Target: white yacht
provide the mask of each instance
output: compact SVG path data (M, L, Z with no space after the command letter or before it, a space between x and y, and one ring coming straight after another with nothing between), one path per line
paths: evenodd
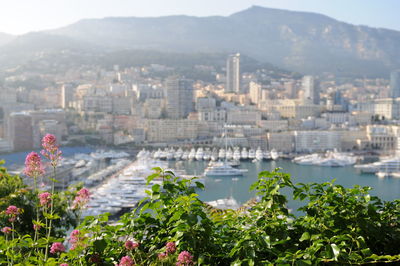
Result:
M279 153L274 149L272 149L270 153L272 161L273 160L277 160L279 157Z
M239 148L237 147L234 148L233 156L233 160L238 161L241 159L241 153Z
M174 158L175 154L175 150L172 148L168 150L166 154L166 159L168 160L172 160Z
M203 159L204 153L203 148L199 147L201 148L198 148L198 149L195 156L196 160L200 160L199 161Z
M240 169L234 168L231 166L226 162L218 162L214 163L205 169L204 175L207 176L212 177L231 176L242 176L244 172L248 171L245 169Z
M380 161L368 164L358 165L353 166L358 169L363 173L372 173L383 172L387 173L400 172L400 157L393 157L393 158Z
M248 158L248 152L246 148L244 147L241 152L241 159L243 160L247 160Z
M188 160L189 155L189 151L185 150L182 155L181 158L183 160Z
M261 161L265 158L264 157L263 153L260 147L258 147L255 153L255 159L259 161Z
M248 158L251 160L255 159L255 153L254 149L250 149L248 153Z
M206 148L205 152L204 150L203 160L209 161L211 158L211 152L209 148Z
M225 159L226 157L226 150L222 148L222 149L219 150L218 157L220 159Z
M329 166L330 167L341 167L355 164L356 160L356 157L349 155L336 152L328 151L324 154L313 154L309 155L299 156L293 159L293 162L303 165Z
M182 148L180 148L175 152L174 156L175 160L180 160L182 158L183 152Z
M226 159L228 160L232 160L233 158L233 153L231 149L232 148L228 148L226 154Z
M218 160L218 156L219 154L217 149L215 148L214 148L211 154L210 160L211 159L212 161L216 161Z
M196 150L193 148L192 148L188 156L188 159L191 160L195 159L196 154Z
M207 202L207 204L208 204L215 208L224 209L238 209L240 205L238 203L233 197L229 197L229 198L222 199L218 199L214 201Z

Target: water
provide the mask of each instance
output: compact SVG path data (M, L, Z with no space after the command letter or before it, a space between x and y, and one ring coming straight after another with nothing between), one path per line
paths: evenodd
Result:
M256 162L258 163L246 162L242 162L239 168L248 169L248 172L241 177L234 178L230 177L224 177L214 178L206 177L206 190L198 192L200 197L204 201L210 201L231 196L242 204L246 202L254 196L254 192L250 192L249 188L257 179L258 173L262 171L271 171L278 167L282 168L282 172L289 173L293 183L307 183L312 182L321 183L335 179L335 183L347 187L352 187L356 185L372 187L371 195L377 196L384 200L391 201L400 198L400 178L387 178L381 179L372 174L359 174L353 166L343 167L327 167L303 165L299 165L287 160L278 160L278 161ZM199 161L191 161L193 162L184 161L180 167L185 169L189 175L202 175L209 162ZM300 202L289 201L288 207L295 210L302 205ZM291 196L287 193L282 193L287 195L290 200ZM172 162L172 166L176 163Z

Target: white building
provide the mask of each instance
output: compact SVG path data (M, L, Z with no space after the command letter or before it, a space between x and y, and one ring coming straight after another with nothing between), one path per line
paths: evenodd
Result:
M336 149L340 149L341 145L341 140L340 133L335 131L294 131L295 141L295 152L311 152L331 150Z
M241 78L240 69L240 54L229 55L227 62L226 69L226 86L225 91L226 93L230 93L234 92L235 93L239 93L240 91Z

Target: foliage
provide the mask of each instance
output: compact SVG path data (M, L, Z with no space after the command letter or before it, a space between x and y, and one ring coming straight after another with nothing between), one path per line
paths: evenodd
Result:
M38 264L45 262L49 265L58 265L63 262L72 265L114 265L121 262L143 265L305 265L327 264L340 265L346 264L400 263L400 201L383 202L378 198L369 195L370 188L357 186L353 188L345 188L332 182L307 184L292 184L289 175L276 170L272 172L260 172L258 181L250 187L256 191L257 199L237 210L221 210L215 209L202 202L196 193L196 189L204 189L203 185L194 179L182 179L169 172L155 167L155 173L147 178L148 184L152 184L147 197L139 202L136 208L121 217L117 223L110 223L108 214L87 217L71 234L68 239L52 238L50 242L69 242L70 250L50 255L45 261L32 247L36 245L43 248L46 243L33 243L31 236L21 234L13 241L0 237L0 255L5 263L7 258L15 262ZM291 190L295 200L304 201L298 216L291 214L287 206L287 198L281 194L281 189Z

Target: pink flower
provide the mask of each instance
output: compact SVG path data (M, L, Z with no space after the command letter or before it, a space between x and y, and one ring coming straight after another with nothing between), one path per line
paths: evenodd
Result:
M7 234L11 233L12 229L13 228L8 227L4 227L0 230L5 234Z
M58 266L70 266L66 263L63 263Z
M125 248L129 250L131 250L135 249L139 247L139 244L135 242L129 240L125 242Z
M77 192L77 196L75 198L73 202L72 208L75 209L79 209L84 207L88 202L90 198L90 193L88 189L84 188L83 188Z
M14 222L19 214L21 213L21 209L20 209L13 205L8 206L5 212L7 215L12 216L9 218L9 222Z
M17 206L11 205L8 208L7 206L6 213L6 214L11 215L18 215L20 211L19 212L19 208L15 207Z
M24 174L30 177L36 177L45 173L41 160L40 156L35 152L30 152L26 157L25 161L25 165Z
M48 206L50 204L51 200L51 195L52 197L51 193L47 192L45 192L40 194L39 193L40 205L43 206Z
M50 160L53 167L56 167L61 157L62 152L60 151L58 146L56 142L57 142L56 138L54 135L50 134L46 134L42 139L42 146L44 150L41 151L41 154L45 157Z
M119 266L131 266L133 265L133 261L131 257L127 256L123 256L125 257L122 257L120 261Z
M193 263L193 256L187 251L182 251L178 256L178 260L176 264L176 265L180 266L181 265L192 265Z
M160 260L164 260L167 256L167 254L165 253L159 253L158 256L159 261Z
M70 235L70 243L74 244L75 243L79 241L79 237L80 231L78 230L73 230Z
M168 254L172 254L176 252L176 246L174 242L168 242L166 245L166 251Z
M33 227L35 231L38 230L42 229L41 228L41 226L37 224L34 224Z
M50 249L50 253L54 254L57 253L65 252L65 248L63 244L60 242L57 242L53 243Z

